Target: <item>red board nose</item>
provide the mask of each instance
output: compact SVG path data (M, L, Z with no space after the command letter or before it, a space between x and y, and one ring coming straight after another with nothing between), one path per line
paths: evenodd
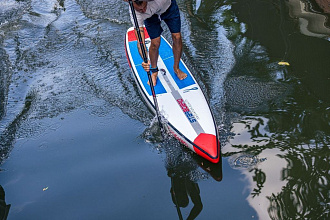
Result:
M195 152L199 155L212 162L215 163L219 162L220 156L220 143L216 136L211 134L202 133L197 136L197 137L194 141L195 146L194 147Z

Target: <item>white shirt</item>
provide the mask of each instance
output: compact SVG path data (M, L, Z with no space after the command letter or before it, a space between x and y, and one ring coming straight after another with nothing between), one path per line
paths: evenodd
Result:
M142 27L144 24L144 20L151 17L152 15L156 14L160 16L162 14L169 8L171 4L171 0L155 0L147 2L147 8L145 13L143 13L137 12L135 9L137 19L138 21L139 27ZM134 25L134 21L133 19L131 10L129 10L132 24Z

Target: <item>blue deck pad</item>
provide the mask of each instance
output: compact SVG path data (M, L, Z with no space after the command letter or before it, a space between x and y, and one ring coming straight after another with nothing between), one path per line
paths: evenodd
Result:
M129 44L130 51L133 58L133 61L137 70L138 74L141 79L143 85L146 90L150 96L152 95L150 86L148 84L148 77L147 73L143 68L141 64L143 61L138 51L137 45L137 41L130 41ZM166 90L158 78L157 81L155 88L154 86L154 89L156 94L161 94L166 93Z
M173 69L174 61L173 53L172 49L168 43L162 38L161 37L161 42L159 50L159 55L163 60L164 63L171 75L174 80L179 88L180 89L187 87L196 83L186 68L183 64L181 60L180 59L179 67L181 70L187 74L187 78L183 79L185 80L180 80L175 73Z

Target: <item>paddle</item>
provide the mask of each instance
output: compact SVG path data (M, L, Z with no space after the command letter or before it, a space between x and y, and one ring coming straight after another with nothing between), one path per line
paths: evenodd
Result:
M177 201L176 194L174 188L173 179L171 176L171 185L173 192L173 198L177 211L179 218L179 220L183 220L183 218L180 207Z
M133 1L131 0L129 0L129 3L131 10L135 26L135 29L137 33L138 39L144 62L147 63L148 63L148 59L146 53L145 48L143 44L140 30L136 16L135 10L133 5ZM148 79L152 94L155 107L156 113L161 131L163 130L163 126L161 122L161 116L159 110L158 104L154 88L151 76L151 72L149 71L147 72L148 78Z

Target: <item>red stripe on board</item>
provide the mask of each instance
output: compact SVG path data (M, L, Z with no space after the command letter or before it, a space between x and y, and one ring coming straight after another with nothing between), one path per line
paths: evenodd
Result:
M129 42L133 41L137 41L137 39L135 35L134 30L130 30L132 31L129 31L127 35L128 35L128 40ZM149 38L149 35L146 29L147 28L144 28L145 38L145 39Z

